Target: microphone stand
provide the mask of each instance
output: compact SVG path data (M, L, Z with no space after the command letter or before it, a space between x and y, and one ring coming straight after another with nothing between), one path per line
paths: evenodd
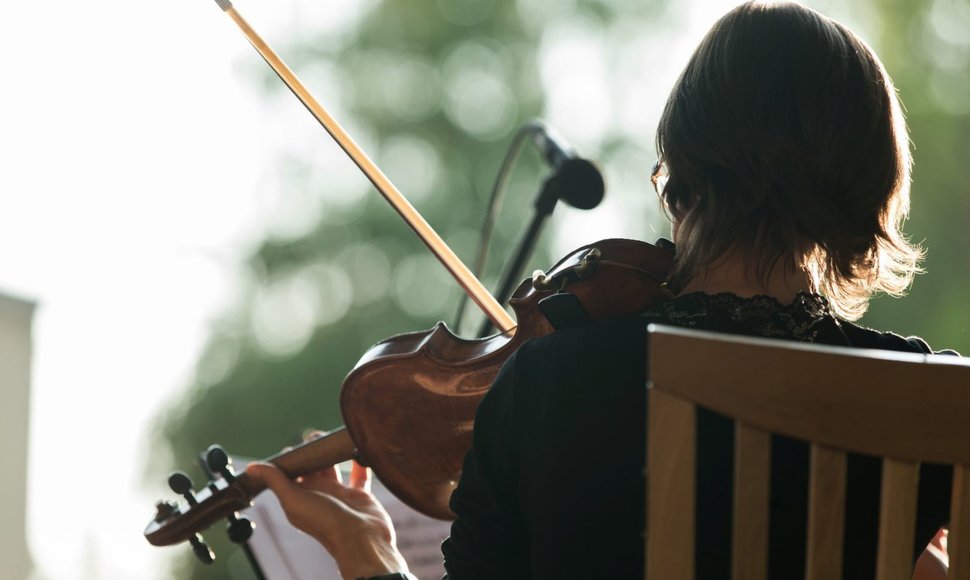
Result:
M256 580L267 580L261 567L247 539L238 544L241 548L252 570ZM200 453L199 462L209 481L214 481L216 475L209 466L204 453Z
M532 219L521 239L512 260L507 267L498 290L493 294L503 305L507 304L513 292L522 279L522 274L526 261L531 257L545 222L552 213L559 199L559 195L551 184L556 176L554 171L545 180L538 196L534 204L535 211ZM490 320L486 319L479 330L478 337L486 337L493 333L494 326Z

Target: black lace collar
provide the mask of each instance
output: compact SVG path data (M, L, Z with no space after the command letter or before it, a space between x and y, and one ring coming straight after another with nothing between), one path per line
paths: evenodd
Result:
M658 304L645 313L644 317L648 322L667 323L672 325L770 338L782 338L810 342L828 342L841 343L841 332L826 298L815 293L799 292L791 304L783 304L773 297L762 295L744 298L731 293L708 294L701 292L692 292L671 299Z

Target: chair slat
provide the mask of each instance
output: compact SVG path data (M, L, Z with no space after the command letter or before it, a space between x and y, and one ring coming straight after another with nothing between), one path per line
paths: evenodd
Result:
M761 489L770 480L770 432L812 443L805 575L808 580L837 580L842 578L846 500L846 452L884 457L877 580L903 580L911 576L919 462L955 465L948 546L950 579L970 580L970 425L965 418L970 414L970 358L820 346L650 325L647 375L653 383L650 396L648 524L647 569L650 578L693 578L694 568L696 407L702 407L734 419L737 428L732 563L732 578L764 580L766 561L752 559L768 552L767 542L768 524L760 509L771 493Z
M770 449L771 440L769 433L736 423L732 551L732 579L737 580L763 580L767 579L769 515Z
M947 550L949 558L949 566L948 579L953 580L970 580L970 474L967 466L958 465L954 467L951 507L951 514L947 544Z
M649 399L647 468L648 472L646 577L653 579L673 578L691 580L694 576L696 445L696 410L692 404L650 388Z
M844 523L846 483L846 457L844 453L812 444L811 454L808 525L808 540L806 570L806 580L840 580L842 576Z
M896 461L888 458L883 461L879 532L879 540L877 556L877 580L911 580L913 564L913 552L917 505L918 463Z

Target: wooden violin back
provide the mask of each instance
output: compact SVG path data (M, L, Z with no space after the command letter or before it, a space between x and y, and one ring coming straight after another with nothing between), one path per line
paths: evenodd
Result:
M501 334L489 338L470 340L459 338L441 322L429 331L398 335L373 346L344 380L341 393L341 407L346 426L356 444L358 460L370 466L389 490L417 511L438 519L454 519L447 503L460 477L463 459L470 448L476 409L504 363L525 341L554 331L554 325L544 316L542 301L558 293L576 297L590 320L610 319L642 311L667 297L662 285L674 254L657 246L634 240L612 239L585 246L567 255L549 271L521 284L510 302L519 323L511 337Z

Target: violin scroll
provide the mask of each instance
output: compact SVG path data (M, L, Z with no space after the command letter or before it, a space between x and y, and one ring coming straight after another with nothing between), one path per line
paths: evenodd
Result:
M219 473L219 477L211 479L207 485L199 491L195 491L190 477L184 471L173 471L168 478L168 484L171 490L184 498L186 505L182 506L176 501L159 501L156 505L156 515L145 531L146 538L155 545L166 545L188 540L196 556L203 564L211 564L215 558L214 552L198 532L202 527L196 524L191 529L181 530L183 524L201 521L207 522L206 526L221 517L227 517L229 521L227 528L231 540L237 543L245 541L251 536L254 526L251 521L238 515L238 510L248 506L252 495L248 495L244 484L237 484L236 489L231 488L236 478L231 467L231 459L220 446L213 445L206 451L206 462L211 474Z
M212 445L203 455L212 479L198 491L193 490L192 480L182 471L173 472L169 478L170 489L184 499L184 503L170 500L159 501L156 505L156 514L143 533L151 545L166 546L188 541L197 557L204 563L210 563L216 558L199 533L225 517L228 521L226 529L231 541L238 543L248 541L255 528L253 522L237 513L251 505L251 500L265 488L251 479L244 473L235 474L230 457L219 445ZM354 456L354 445L345 429L337 429L322 437L311 440L266 459L292 478L307 474L350 459Z

